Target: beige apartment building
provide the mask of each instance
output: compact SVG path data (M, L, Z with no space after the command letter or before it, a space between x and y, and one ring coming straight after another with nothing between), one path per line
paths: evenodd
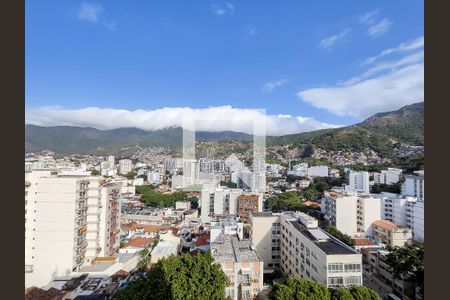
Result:
M253 212L249 214L249 222L250 226L249 237L259 254L264 263L264 273L270 273L280 268L281 250L281 242L280 238L281 234L280 214L277 214L269 212Z
M259 294L263 286L263 272L264 268L262 260L252 245L251 241L247 240L239 240L237 236L233 236L224 234L220 234L210 245L211 249L211 253L215 261L221 265L223 271L231 282L225 287L225 297L229 297L236 300L241 299L255 299Z
M77 271L83 266L90 263L94 258L101 256L109 256L115 253L119 247L120 215L120 185L104 185L97 177L83 176L58 176L56 172L49 170L37 170L30 172L25 172L25 287L46 285L54 278L58 276L66 276Z
M404 247L407 243L412 241L413 237L413 229L397 225L387 220L378 220L372 223L373 228L374 238L392 247Z

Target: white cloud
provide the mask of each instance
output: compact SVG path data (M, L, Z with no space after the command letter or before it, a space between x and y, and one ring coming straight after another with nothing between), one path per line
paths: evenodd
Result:
M59 107L44 107L26 110L26 123L44 126L73 126L94 127L100 129L111 129L125 127L134 127L146 130L156 130L176 126L182 126L183 118L201 119L207 116L210 120L197 123L197 131L217 131L230 130L252 134L253 129L252 121L265 122L267 130L267 135L278 135L289 134L327 128L334 128L339 126L318 121L313 118L287 115L265 115L262 110L234 108L230 106L219 106L200 109L195 109L187 107L170 107L152 110L138 110L132 111L120 109L90 107L82 109L66 109ZM249 120L244 122L241 120Z
M318 108L325 109L337 115L341 116L368 117L378 112L388 111L397 109L402 106L418 102L424 100L424 63L420 63L407 66L383 75L373 78L344 85L325 88L315 88L302 91L297 95L306 102Z
M85 20L89 22L95 23L99 21L99 16L103 9L101 5L94 3L82 3L78 12L78 18L82 20Z
M252 36L256 34L256 27L254 26L250 27L248 30L248 34L252 35Z
M341 39L348 34L351 29L352 28L347 28L335 35L327 37L321 40L320 44L319 45L320 47L328 49L329 48L333 46L337 41Z
M94 3L82 3L80 7L77 15L78 19L92 23L99 23L101 20L101 24L103 25L111 31L115 31L117 26L115 22L106 20L102 17L103 8L100 4Z
M383 51L379 54L375 56L367 58L364 62L364 64L369 64L373 63L380 58L391 54L404 52L421 48L424 46L424 38L423 36L410 41L401 43L400 45L394 48L390 48Z
M424 63L423 36L414 40L402 43L397 47L384 50L379 54L366 60L366 70L359 75L329 87L307 89L299 92L298 96L304 101L317 108L324 109L340 116L368 117L378 112L394 110L402 106L418 102L424 100ZM376 62L381 58L393 54L402 54L394 59ZM416 50L412 54L408 50Z
M375 9L375 10L369 12L365 14L358 17L358 21L363 24L370 25L374 23L375 21L375 16L379 13L379 9Z
M211 8L214 13L219 16L222 16L226 14L233 14L234 12L234 6L229 2L225 2L225 4L223 5L212 5Z
M271 92L275 89L279 87L287 82L287 79L280 79L278 80L273 80L266 83L264 85L262 89L263 92Z
M385 18L383 19L375 25L371 26L368 30L369 35L375 38L380 36L383 35L388 32L390 28L393 23L387 18Z

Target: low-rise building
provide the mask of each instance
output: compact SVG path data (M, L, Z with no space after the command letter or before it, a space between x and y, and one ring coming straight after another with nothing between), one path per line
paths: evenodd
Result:
M318 220L303 213L285 212L280 216L281 230L281 270L287 276L300 276L307 279L312 279L332 288L355 286L362 285L362 258L361 254L329 234L318 227Z
M373 228L373 232L374 238L392 247L402 247L411 241L413 237L413 233L412 229L400 226L393 223L387 220L378 220L372 223Z

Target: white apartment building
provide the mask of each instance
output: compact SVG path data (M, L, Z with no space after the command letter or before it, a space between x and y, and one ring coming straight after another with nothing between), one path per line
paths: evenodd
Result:
M425 194L424 193L424 171L417 171L416 170L415 175L407 175L406 174L404 183L402 185L402 195L416 197L420 200L420 199L424 199Z
M372 229L372 223L377 220L381 219L381 198L376 196L363 194L358 196L357 205L357 229L358 233L356 234L366 237L373 235Z
M329 223L340 231L348 235L353 236L357 233L358 229L357 219L358 215L358 200L357 193L343 190L341 189L333 189L330 191L325 193L321 203L321 211L325 218Z
M213 242L219 242L221 234L232 236L237 236L239 240L243 240L243 223L237 221L233 218L226 217L222 218L218 218L214 221L211 222L210 241Z
M220 264L223 271L228 278L230 283L225 286L225 297L229 297L236 300L241 299L255 299L258 295L263 287L263 280L264 264L258 253L254 248L250 240L241 240L236 236L232 236L224 234L220 234L215 240L210 243L211 254L215 262Z
M392 168L388 168L388 170L383 170L382 169L380 173L374 173L374 183L377 184L384 184L389 185L397 183L400 181L402 174L402 170L400 169Z
M413 234L414 240L421 242L424 242L424 201L417 201L413 203L410 203L409 205L411 209L410 215L411 221L411 227L413 230Z
M381 219L382 201L380 197L373 195L346 191L342 189L336 188L325 193L321 203L321 212L329 223L340 231L352 237L357 237L372 236L372 223L377 220Z
M119 160L119 173L122 174L126 174L132 171L133 169L133 165L131 160L127 159L123 159Z
M362 285L362 255L352 248L327 233L318 227L318 221L314 218L302 213L285 212L280 216L281 230L281 269L286 276L300 276L306 279L311 279L324 284L328 287L333 288L355 286Z
M110 156L107 157L107 161L111 167L115 167L115 156L110 155Z
M100 185L98 177L58 176L56 172L48 171L25 172L25 277L26 287L47 285L55 276L67 276L77 271L95 257L111 255L116 252L119 246L120 217L120 185ZM115 196L116 192L119 196Z
M218 215L237 214L238 196L242 194L243 191L240 189L230 189L221 187L217 187L214 185L204 185L201 192L200 198L201 210L201 214L200 218L203 223L207 223L211 222L211 217Z
M370 193L369 184L369 176L368 172L364 171L357 171L349 170L346 174L347 185L345 185L345 190L348 191L353 191L362 192L368 194Z
M249 237L259 254L264 264L264 272L269 273L273 272L275 269L279 269L281 257L281 244L280 237L281 235L280 214L276 214L269 212L259 212L255 213L251 212L249 216L250 230Z
M390 221L399 226L405 226L413 229L413 236L416 241L424 241L424 201L419 200L415 197L409 196L404 196L388 193L382 193L382 219Z

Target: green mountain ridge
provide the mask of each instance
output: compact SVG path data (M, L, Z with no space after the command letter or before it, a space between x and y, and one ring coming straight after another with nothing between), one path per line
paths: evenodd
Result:
M267 136L267 146L278 146L289 145L306 149L311 148L320 148L327 151L347 150L356 152L371 149L383 156L388 157L392 155L392 148L395 143L401 143L411 145L423 145L424 137L424 103L420 102L403 107L396 111L379 113L358 124L334 129L327 129L281 136ZM63 154L77 153L82 154L95 154L118 153L123 148L140 146L141 147L150 147L155 146L177 148L182 147L182 137L183 133L181 128L175 127L152 131L147 131L135 128L121 128L109 130L100 130L90 127L57 126L51 127L46 127L27 124L25 130L25 152L35 152L46 149ZM230 131L221 132L196 132L196 140L204 142L222 142L231 140L251 144L252 136L248 134Z

